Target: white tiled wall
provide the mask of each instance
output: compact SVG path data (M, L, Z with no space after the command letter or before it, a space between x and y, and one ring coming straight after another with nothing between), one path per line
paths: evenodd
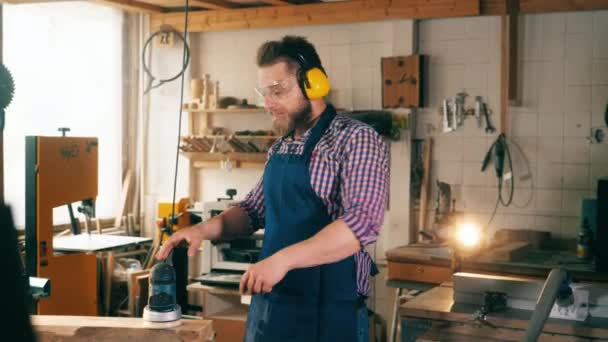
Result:
M591 145L586 138L592 126L603 125L603 115L608 97L608 11L559 13L520 16L519 26L518 93L521 104L509 107L509 128L507 135L520 147L523 154L515 152L516 181L515 206L499 209L491 228L539 229L548 230L561 237L574 237L577 231L582 198L595 196L597 177L608 176L608 145ZM452 133L440 133L441 118L437 113L443 97L454 97L457 91L464 89L469 93L466 106L472 106L474 95L483 95L496 113L499 109L499 66L500 20L496 17L425 20L420 23L420 52L430 55L430 81L429 107L421 111L416 134L420 137L431 135L435 137L435 152L433 158L433 184L436 178L454 185L457 198L457 209L466 211L485 225L494 207L497 195L496 180L492 170L481 173L481 161L497 134L488 135L476 125L473 118L468 118L464 128ZM498 128L500 119L493 114L492 121ZM520 179L525 174L532 175L531 179ZM429 122L435 129L429 130Z

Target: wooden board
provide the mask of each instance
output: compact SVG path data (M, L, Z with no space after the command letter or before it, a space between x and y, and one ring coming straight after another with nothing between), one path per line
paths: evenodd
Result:
M522 229L518 230L514 229L502 229L497 231L494 235L493 239L493 243L502 244L512 242L522 241L529 242L534 249L541 249L546 242L551 239L551 233L547 231L537 231L526 229Z
M141 244L151 242L153 239L146 237L134 237L128 236L108 235L86 234L78 234L80 235L75 235L55 237L53 240L53 246L55 250L66 252L95 252Z
M393 280L411 281L415 282L437 284L451 280L452 272L451 267L443 266L445 267L420 264L401 263L389 262L388 267L388 279Z
M499 247L494 248L487 252L488 257L493 261L516 261L520 259L528 252L532 249L532 245L527 242L520 241L518 242L511 242Z
M194 32L219 31L224 30L295 26L300 25L319 25L397 19L415 19L480 15L480 5L478 0L437 0L415 1L361 0L329 3L320 3L291 6L284 6L191 12L189 16L189 31ZM169 25L177 30L182 31L184 27L184 16L182 12L151 15L151 31L156 31L163 25Z
M422 61L424 57L421 55L411 55L409 56L381 57L382 81L382 108L395 108L400 107L405 108L418 107L422 106L421 95L422 94L421 83Z
M208 320L182 320L180 326L173 328L159 329L145 328L141 318L97 317L73 316L38 316L34 315L31 320L40 342L49 341L134 341L150 342L171 341L213 341L213 335L212 322Z

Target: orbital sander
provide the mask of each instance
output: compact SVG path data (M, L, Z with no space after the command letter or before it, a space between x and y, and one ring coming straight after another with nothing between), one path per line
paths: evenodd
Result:
M181 308L176 302L176 280L175 271L172 265L166 262L162 262L153 266L150 272L149 283L149 293L148 304L144 309L143 316L144 326L154 328L161 328L174 327L181 324Z

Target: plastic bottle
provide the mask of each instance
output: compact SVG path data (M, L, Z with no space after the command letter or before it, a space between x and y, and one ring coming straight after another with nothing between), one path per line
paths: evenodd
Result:
M581 228L579 232L577 247L577 257L580 259L587 260L591 259L592 254L591 251L592 241L593 237L592 236L592 232L589 225L588 219L584 218Z

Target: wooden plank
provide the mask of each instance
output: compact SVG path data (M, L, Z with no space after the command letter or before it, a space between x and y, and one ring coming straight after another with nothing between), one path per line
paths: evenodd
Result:
M132 0L95 0L95 2L102 4L108 5L122 9L127 11L136 12L140 12L150 14L156 14L163 13L167 10L163 7L159 6L140 1Z
M106 316L110 314L112 283L113 272L115 265L115 260L113 251L107 254L106 265L106 271L104 275L104 293L103 291L104 299L104 311Z
M527 242L520 241L518 242L512 242L502 246L495 248L491 249L488 253L490 260L495 261L515 261L521 258L532 249L532 245Z
M509 19L507 15L502 15L500 21L501 46L500 59L500 109L499 111L500 125L499 129L501 133L507 134L508 130L508 102L509 92L508 94L509 86L509 39L508 35L509 29Z
M181 341L188 342L213 340L213 331L212 322L208 320L182 320L180 326L172 328L156 329L144 327L143 320L139 318L105 317L71 316L60 316L32 315L32 324L38 336L39 341L115 341L139 341L143 342L170 341Z
M120 227L121 225L122 217L126 214L128 197L131 190L132 180L131 182L132 176L132 171L128 169L125 174L122 185L121 199L120 199L118 211L116 215L115 220L114 227Z
M388 279L392 280L411 281L424 283L439 284L451 280L452 270L449 266L439 266L419 264L388 262Z
M393 19L407 19L469 16L480 15L479 0L433 0L421 1L403 0L397 1L375 0L357 0L331 3L319 3L289 6L278 6L254 8L191 12L189 22L191 32L217 31L231 29L243 29L308 25L334 24ZM172 26L177 30L183 30L184 13L165 13L151 16L151 30L156 32L163 24Z
M141 316L146 305L147 305L149 294L149 274L145 275L141 275L136 277L136 282L138 289L138 293L136 297L135 306L135 311L138 316Z
M260 0L264 3L276 6L290 6L294 4L292 4L286 1L280 0Z
M216 318L214 316L213 320L214 330L216 331L215 342L226 342L243 341L245 337L245 322L241 320L226 319Z
M507 93L507 98L510 104L514 105L518 105L517 92L518 80L517 82L518 68L518 19L519 13L518 0L507 0L508 20L508 51L507 82L508 86Z
M608 0L519 0L520 11L523 13L539 13L544 12L567 11L580 11L597 10L608 9Z
M217 10L220 9L228 9L233 8L235 7L234 3L228 2L230 1L218 0L189 0L189 5L192 6L200 6L209 9ZM185 0L184 0L184 4L185 4Z
M501 15L507 15L507 0L480 0L480 11L481 15L494 15L492 16Z
M137 299L140 294L140 287L138 282L137 277L149 275L149 270L142 270L133 272L129 273L128 286L128 308L132 316L137 317L137 311L136 309Z

